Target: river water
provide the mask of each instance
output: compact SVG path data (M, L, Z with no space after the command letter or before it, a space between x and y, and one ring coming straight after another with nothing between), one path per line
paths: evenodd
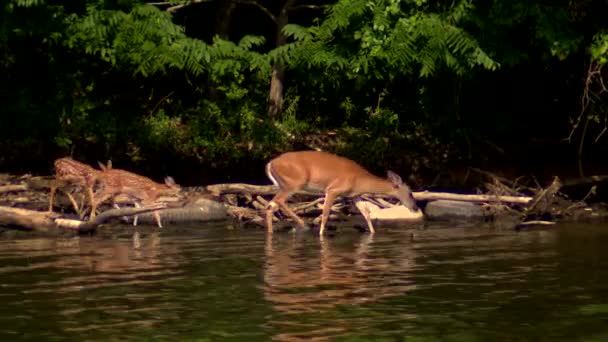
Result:
M424 229L381 229L373 236L342 227L335 235L321 239L310 233L276 233L270 237L262 230L216 225L171 226L162 229L126 226L118 226L93 236L38 237L27 234L0 238L0 340L71 341L126 341L153 340L164 341L377 341L608 341L608 225L573 224L535 230L517 231L494 228L490 226L452 227L429 226Z

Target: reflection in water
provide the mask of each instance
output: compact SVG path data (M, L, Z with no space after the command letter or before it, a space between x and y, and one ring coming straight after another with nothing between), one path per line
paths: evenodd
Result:
M498 230L488 227L433 228L413 231L398 229L386 229L372 236L343 230L334 236L320 238L313 234L266 234L263 230L231 229L221 226L202 226L150 229L123 226L96 236L13 239L0 239L0 340L8 340L155 340L185 341L198 340L288 341L355 340L466 340L489 341L520 340L608 340L608 248L608 226L576 225L518 232Z
M266 255L264 271L265 293L268 300L274 303L277 310L287 313L297 313L331 309L336 305L362 303L398 293L403 294L414 287L410 274L414 265L415 252L406 246L395 253L384 253L381 249L373 251L373 235L366 234L360 236L354 250L326 238L319 240L317 246L306 243L298 236L288 237L268 235L266 239ZM398 274L401 279L397 281L394 276Z
M168 270L158 263L161 257L160 245L161 237L159 232L151 232L143 239L140 232L134 231L129 239L93 239L79 236L67 238L53 239L35 239L15 240L12 247L14 251L31 255L50 256L47 262L38 262L36 268L53 268L63 270L74 270L82 272L80 277L73 277L54 283L43 282L37 285L44 285L31 290L32 292L41 291L52 291L56 292L80 290L83 285L94 286L105 286L109 283L119 284L121 280L126 281L133 280L143 273L147 275L161 274L166 276ZM4 272L15 272L15 267L8 266L0 268L0 275ZM172 252L163 257L163 264L170 263ZM61 287L52 286L61 284ZM31 265L26 268L32 269Z
M270 233L266 237L264 275L264 297L281 314L273 318L273 324L288 327L295 325L293 316L309 313L314 316L342 305L354 306L376 301L385 297L405 294L416 288L412 278L415 262L415 250L406 244L397 250L392 250L388 244L374 244L374 235L368 234L349 236L342 240L322 237L314 243L310 243L311 237L298 234L290 236L278 236ZM300 336L301 332L278 334L274 339L284 341L292 341L302 338L308 340L325 339L329 336L337 336L348 330L352 322L336 319L321 326L315 324L307 326L305 336Z
M170 245L161 247L161 233L157 231L147 232L144 237L138 230L118 238L100 238L82 237L25 239L10 241L3 241L5 245L10 245L10 252L5 255L9 261L19 254L32 258L32 262L26 265L18 266L6 264L0 268L0 275L6 280L13 278L21 271L26 275L33 272L45 275L60 275L56 276L34 278L29 286L21 289L20 282L4 284L8 288L14 288L24 294L26 303L46 295L46 302L54 304L53 323L67 332L88 332L98 330L115 329L121 326L128 328L152 326L157 319L145 317L123 320L122 316L140 312L156 311L164 307L171 307L170 303L159 303L154 299L159 293L139 291L148 284L161 283L180 276L181 270L173 270L167 266L176 262L174 248ZM78 317L90 317L95 312L107 317L80 325ZM101 290L100 297L86 295L96 290ZM132 293L123 293L125 287L133 289ZM117 288L119 292L113 293L111 288Z

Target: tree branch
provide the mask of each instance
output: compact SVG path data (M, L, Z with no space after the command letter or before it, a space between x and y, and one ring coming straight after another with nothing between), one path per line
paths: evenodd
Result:
M325 7L327 7L327 5L296 5L298 6L293 6L288 8L287 10L290 11L295 11L301 9L312 9L316 10L321 9Z
M169 12L173 13L182 8L185 7L189 6L193 4L207 2L211 2L215 0L190 0L190 2L185 4L173 5L173 3L169 2L153 2L145 3L148 5L160 7L167 6L170 6L165 9L168 13Z
M278 23L278 21L275 15L269 10L265 7L260 4L256 1L252 0L235 0L237 3L251 5L257 7L270 17L270 18L274 23Z

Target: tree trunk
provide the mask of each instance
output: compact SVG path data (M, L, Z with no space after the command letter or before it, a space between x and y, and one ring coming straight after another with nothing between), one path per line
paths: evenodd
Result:
M270 118L276 119L282 113L284 89L285 70L285 66L279 63L277 63L272 66L272 72L269 96L269 106L268 111ZM288 23L288 11L295 1L296 0L287 0L281 10L281 11L276 19L277 31L275 48L281 47L287 43L287 38L283 33L283 29Z
M230 40L230 28L231 24L232 14L237 4L235 1L229 0L222 0L218 5L215 27L215 31L220 38L226 40Z
M223 0L219 2L216 12L215 32L219 37L224 40L230 40L230 29L232 16L233 12L236 7L237 3L236 1L228 0ZM218 100L219 94L215 83L212 79L210 75L207 76L208 93L207 95L209 100L214 102Z
M284 67L283 65L275 64L272 68L272 72L270 89L269 100L269 117L276 119L282 113L283 97Z

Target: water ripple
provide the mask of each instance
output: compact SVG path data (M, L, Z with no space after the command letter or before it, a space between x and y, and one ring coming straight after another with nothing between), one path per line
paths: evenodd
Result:
M603 280L608 276L607 230L569 228L523 232L503 231L486 227L461 227L418 230L388 229L375 235L340 230L332 237L320 238L311 234L275 234L269 237L261 230L230 230L220 226L197 226L158 230L125 226L90 237L29 238L0 241L0 298L3 303L0 319L0 337L42 340L185 340L318 341L348 339L402 339L406 337L450 339L507 340L525 336L555 339L559 334L604 336L607 316L602 309L608 297L608 287Z

